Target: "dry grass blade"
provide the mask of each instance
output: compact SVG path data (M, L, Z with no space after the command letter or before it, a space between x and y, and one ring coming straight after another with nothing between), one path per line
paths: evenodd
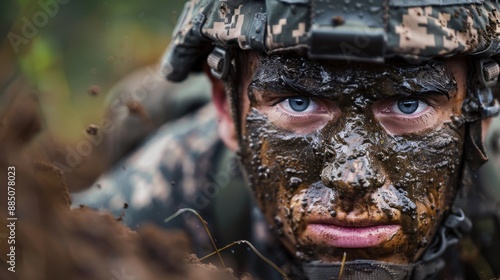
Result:
M226 267L222 258L220 254L220 250L218 249L212 236L207 226L208 223L201 217L198 212L193 209L189 208L182 208L184 209L180 209L175 213L169 217L164 220L164 223L167 223L181 214L186 212L190 212L197 216L202 223L213 245L215 249L215 253L217 253L224 269L226 269Z
M260 257L261 259L270 265L283 276L285 280L290 280L286 273L270 260L260 253L249 241L245 240L238 240L240 241L235 241L223 247L217 251L209 254L199 259L202 261L209 257L210 257L217 253L220 255L220 252L225 250L235 245L238 245L243 243L250 247L256 255Z
M337 279L341 280L342 278L345 266L346 258L346 252L344 252L342 261L340 270L339 274L339 278Z

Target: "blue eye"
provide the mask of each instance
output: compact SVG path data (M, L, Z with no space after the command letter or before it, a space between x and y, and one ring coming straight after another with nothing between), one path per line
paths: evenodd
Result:
M280 107L287 113L297 115L304 115L318 113L321 108L315 100L307 96L295 96L293 97L289 97L283 100L279 103Z
M310 98L306 97L294 97L292 98L288 98L288 104L291 109L296 112L302 112L306 110L309 107L310 103Z
M417 111L417 110L422 102L418 99L400 99L402 100L398 100L397 104L398 108L402 113L407 114L411 114Z

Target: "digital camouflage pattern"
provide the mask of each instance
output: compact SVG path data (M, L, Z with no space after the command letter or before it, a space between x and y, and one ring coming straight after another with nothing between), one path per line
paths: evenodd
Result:
M161 72L169 79L175 81L183 80L190 71L199 68L199 63L206 58L214 45L229 47L237 47L244 50L255 50L269 54L288 51L307 53L312 57L327 58L340 58L382 62L386 58L398 56L413 62L420 62L436 57L445 57L459 54L469 55L487 52L489 56L500 52L500 3L496 1L462 0L443 1L437 0L415 1L387 0L354 1L312 0L263 0L259 1L237 0L192 0L187 3L173 35L173 39L165 55Z

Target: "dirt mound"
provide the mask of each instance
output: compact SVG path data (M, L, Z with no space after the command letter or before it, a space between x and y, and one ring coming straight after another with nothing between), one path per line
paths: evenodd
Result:
M187 236L182 232L164 230L152 225L144 226L137 232L131 230L108 213L97 212L84 206L70 211L70 201L60 170L47 164L37 163L28 168L16 166L16 196L17 200L16 215L16 259L15 272L7 271L6 254L2 254L2 279L112 279L121 280L144 279L236 279L230 270L222 270L210 264L201 264L196 256L189 254L190 245ZM1 221L6 221L7 217L3 216Z
M100 279L111 280L158 279L236 279L230 269L220 269L210 264L202 264L197 257L189 254L190 246L187 236L182 232L164 230L152 225L143 226L138 232L133 231L120 222L120 217L115 217L107 213L98 212L83 206L77 209L70 210L70 199L62 171L47 162L37 160L51 153L43 149L32 149L33 139L38 134L41 127L36 100L21 98L18 94L0 113L0 180L4 182L12 181L10 190L5 183L1 191L0 230L0 279ZM7 205L12 206L8 211Z

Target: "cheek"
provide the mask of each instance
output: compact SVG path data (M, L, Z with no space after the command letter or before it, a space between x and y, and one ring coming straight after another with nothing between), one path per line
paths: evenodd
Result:
M458 177L462 159L463 139L463 132L454 130L448 125L424 137L412 137L408 136L395 138L386 165L389 176L394 188L398 190L399 199L395 202L401 204L397 207L401 212L404 232L409 236L409 240L417 241L410 245L413 249L407 251L420 254L423 250L419 250L428 244L432 237L445 212L448 211L458 185ZM401 203L406 200L411 203ZM408 210L407 205L413 205ZM397 143L405 143L400 145Z
M259 205L270 224L275 226L279 234L286 234L288 240L292 240L292 232L301 227L301 217L307 210L307 202L299 198L306 187L319 180L322 167L322 156L315 148L317 140L314 136L290 136L290 132L278 128L270 123L266 116L252 108L246 119L243 141L240 152L242 163L246 171L247 178Z
M425 137L412 136L400 137L394 138L393 146L390 150L390 155L386 166L391 171L390 176L393 183L396 188L404 189L408 194L416 202L421 199L425 199L430 195L445 194L451 192L456 185L456 180L462 158L463 137L451 128L446 126L438 130L431 132Z

